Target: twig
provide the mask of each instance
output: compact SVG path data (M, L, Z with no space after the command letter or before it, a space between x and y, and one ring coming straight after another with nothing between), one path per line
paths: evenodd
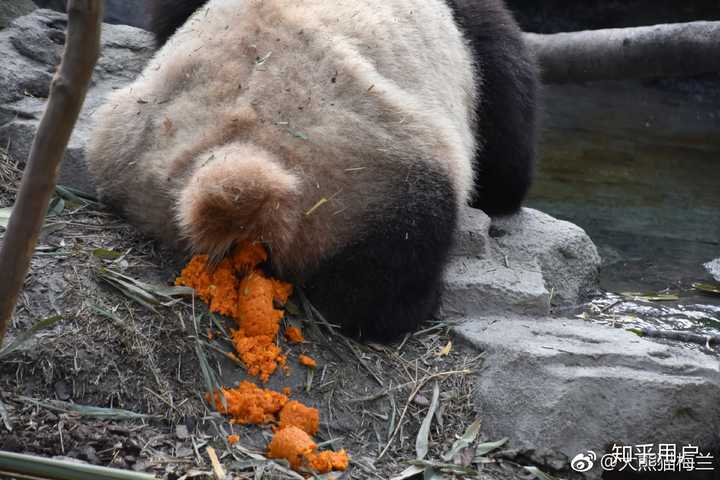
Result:
M393 387L386 388L379 391L374 394L364 397L348 400L348 403L358 403L376 400L390 394L392 392L404 389L412 385L416 384L416 381L412 381L397 385ZM427 381L438 378L455 375L466 375L473 372L470 369L442 372L429 375L423 379Z
M59 68L52 81L47 106L34 139L15 205L5 235L4 243L0 249L0 270L4 278L0 285L0 341L1 345L27 272L43 223L50 197L55 189L60 164L84 101L87 90L100 50L100 40L103 0L67 0L68 24L65 48Z
M213 447L207 447L206 451L211 461L214 477L215 480L225 480L226 476L224 469Z

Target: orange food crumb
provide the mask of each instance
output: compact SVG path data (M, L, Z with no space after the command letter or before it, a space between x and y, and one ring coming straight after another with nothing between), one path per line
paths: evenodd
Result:
M247 381L243 381L236 389L224 389L220 392L215 392L215 409L232 417L232 422L240 424L261 424L274 421L276 416L288 401L286 396L274 391L262 389ZM225 397L226 409L223 405L221 394Z
M318 409L306 406L299 402L293 400L286 403L280 412L279 417L279 430L291 426L297 427L301 429L311 436L316 434L319 428L319 413Z
M327 451L319 452L313 452L305 457L308 462L311 469L320 473L326 473L332 471L343 471L347 469L349 464L349 458L345 450L341 450L340 452Z
M291 395L292 391L293 390L289 387L285 387L282 389L282 393L285 395L289 397Z
M207 332L207 337L210 341L214 340L214 332L210 329L208 329Z
M290 326L292 327L287 327L284 333L286 338L288 342L296 344L304 342L304 337L299 327Z
M292 426L281 430L275 434L268 447L268 457L272 459L286 459L294 470L300 469L305 462L305 456L311 453L318 447L312 439L306 432L299 428Z
M227 438L228 442L230 445L234 445L240 441L240 437L237 435L229 435Z
M302 468L320 473L327 473L334 470L346 470L350 461L345 451L337 452L326 451L322 452L316 452L317 446L310 436L300 428L290 426L277 432L270 443L268 450L268 457L274 459L287 459L293 469L298 470Z
M232 340L241 360L251 375L259 375L262 381L266 382L278 366L285 367L285 357L275 342L284 312L274 308L274 302L284 304L292 293L292 285L266 277L256 266L267 259L267 254L260 244L254 243L235 250L231 256L221 261L214 269L210 269L207 256L201 255L194 257L177 278L176 284L191 287L202 300L209 303L210 311L233 317L239 329L232 331Z
M312 368L316 368L317 366L317 362L312 358L306 355L302 354L298 356L298 359L300 364L307 367Z

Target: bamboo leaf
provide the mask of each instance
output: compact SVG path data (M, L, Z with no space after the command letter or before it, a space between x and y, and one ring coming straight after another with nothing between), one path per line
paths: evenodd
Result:
M157 478L153 475L132 471L115 469L79 463L65 460L51 459L21 454L0 451L0 470L24 476L25 478L30 477L50 478L58 480L153 480Z
M21 347L40 331L50 328L60 321L63 317L59 315L50 317L40 321L35 324L28 330L19 334L13 342L0 350L0 360L1 360L13 353Z
M508 438L504 438L494 442L481 443L476 447L475 454L476 458L481 457L503 446L508 442Z
M63 413L76 414L82 417L113 420L131 420L142 419L157 418L159 416L143 414L121 409L81 405L57 400L40 400L29 397L21 396L16 397L23 402L39 406L52 411Z
M476 439L480 431L481 425L481 420L477 420L472 424L471 424L461 438L455 441L453 445L449 451L442 455L442 459L446 461L450 461L464 449L470 446Z
M434 382L433 395L431 403L427 413L420 427L416 440L416 451L417 459L420 460L424 459L427 455L429 450L429 436L433 418L438 407L440 390L438 382Z
M695 289L703 293L715 295L720 295L720 283L717 284L713 283L695 283L691 286Z

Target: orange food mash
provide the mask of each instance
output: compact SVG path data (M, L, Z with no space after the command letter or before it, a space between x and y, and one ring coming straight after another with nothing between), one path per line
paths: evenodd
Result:
M243 424L261 424L275 421L278 414L288 401L286 396L277 392L260 388L251 382L244 381L235 389L224 389L219 393L215 392L215 408L222 413L229 415L232 423ZM226 407L225 409L220 395L224 395Z
M322 474L335 470L346 470L350 461L345 450L338 452L327 451L323 452L316 452L317 446L310 436L300 428L290 426L277 432L270 443L268 449L268 457L274 459L287 459L293 469L298 470L302 469L314 471Z
M304 337L301 331L298 327L291 326L286 328L284 333L286 338L288 342L298 344L296 343L301 343L304 341Z
M194 256L175 283L193 288L198 296L209 305L210 311L233 317L238 328L231 333L232 340L240 359L245 365L249 374L260 377L265 383L280 364L283 368L287 359L275 342L284 312L274 308L274 301L284 304L292 293L292 285L268 278L256 268L259 263L267 259L267 255L262 245L254 243L238 249L231 256L222 260L213 271L208 265L208 257L204 255Z
M290 426L294 426L301 429L311 436L316 434L319 428L319 411L314 408L308 407L299 402L292 400L285 404L279 414L279 430Z
M238 326L230 334L238 357L250 375L257 376L265 383L278 366L285 368L286 359L276 341L284 313L274 307L274 303L285 304L292 292L292 285L268 278L256 266L268 258L261 244L252 244L238 249L229 257L223 260L213 269L209 268L207 256L200 255L192 258L175 283L193 288L200 299L208 303L211 311L232 317ZM217 410L230 416L232 423L243 424L278 423L278 429L269 446L269 458L286 458L294 469L321 473L347 469L349 461L347 452L317 452L317 446L311 438L319 429L319 410L288 399L290 388L283 389L284 394L261 388L250 382L244 381L236 388L217 391L212 399ZM290 343L299 343L305 340L297 327L289 327L284 334ZM309 356L299 355L299 361L303 365L314 368L317 362ZM239 442L239 435L231 435L227 438L230 445ZM227 354L232 360L238 360L231 352Z

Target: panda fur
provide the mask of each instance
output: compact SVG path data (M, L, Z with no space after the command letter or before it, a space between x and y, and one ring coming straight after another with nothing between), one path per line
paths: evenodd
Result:
M101 197L149 235L219 260L237 243L260 240L270 252L270 269L274 275L302 284L311 301L331 322L340 324L347 335L386 341L410 330L433 314L460 208L467 203L501 214L517 209L529 184L534 152L536 73L511 17L499 1L389 0L212 0L208 2L155 0L150 4L151 22L161 47L135 83L114 93L99 111L86 158Z

